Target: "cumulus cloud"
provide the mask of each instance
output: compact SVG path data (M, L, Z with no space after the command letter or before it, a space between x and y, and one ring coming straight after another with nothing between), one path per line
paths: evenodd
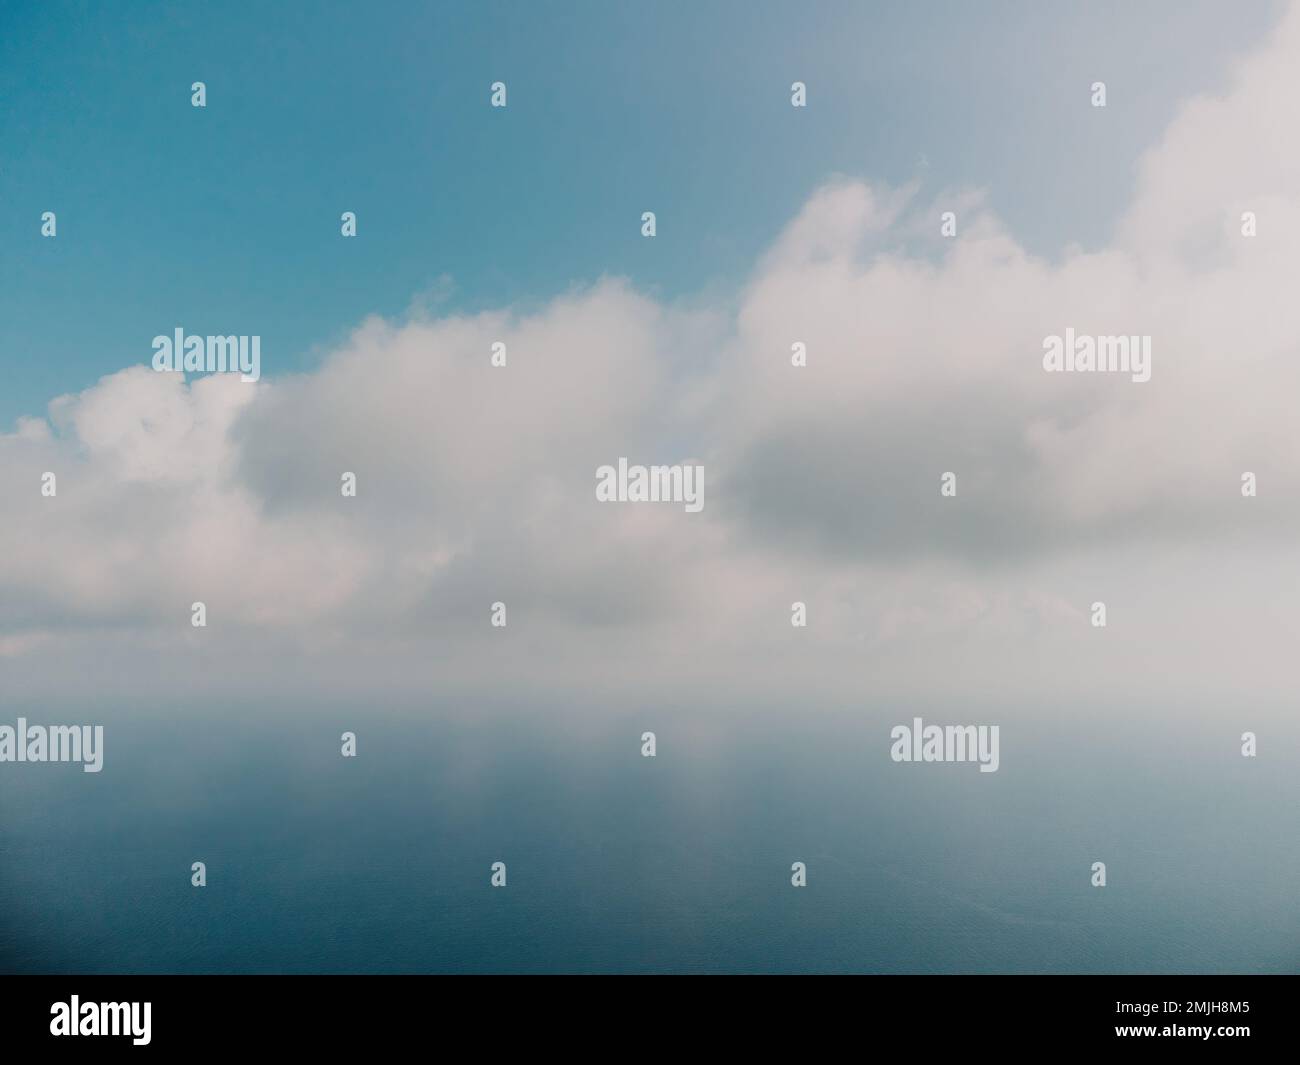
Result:
M1153 643L1114 642L1104 671L1130 682L1157 666L1188 686L1263 677L1281 692L1292 680L1274 658L1297 633L1283 617L1274 573L1293 564L1300 507L1300 431L1292 409L1300 380L1300 304L1291 293L1300 270L1300 146L1285 134L1300 78L1300 11L1290 11L1263 50L1242 63L1225 97L1191 100L1141 162L1133 201L1109 248L1048 261L1028 254L972 191L935 198L837 177L816 192L756 265L734 306L710 310L662 304L614 278L572 291L538 311L366 321L312 372L253 383L124 369L0 437L0 490L7 502L0 566L0 658L10 663L55 655L142 655L202 641L337 677L342 648L353 676L452 680L625 686L635 663L660 687L691 678L765 688L764 666L792 685L856 699L868 668L878 691L934 692L994 680L1030 693L1098 673L1098 651L1079 652L1091 600L1109 598ZM594 471L621 456L643 463L703 462L706 509L598 504ZM1042 338L1065 331L1152 336L1152 379L1043 373ZM1249 653L1221 651L1193 620L1204 609L1225 611L1253 635ZM791 601L809 602L811 627L791 640ZM201 638L188 626L191 601L207 602L211 625ZM489 604L501 599L511 612L506 633L488 627ZM939 211L958 210L958 238L939 236ZM58 474L57 498L38 495L43 471ZM1259 236L1241 236L1240 213L1257 212ZM1257 474L1259 498L1241 498L1242 472ZM493 342L507 343L508 367L488 365ZM941 498L940 475L957 474L958 497ZM790 366L792 342L807 344L808 367ZM357 474L357 499L339 494L344 471Z

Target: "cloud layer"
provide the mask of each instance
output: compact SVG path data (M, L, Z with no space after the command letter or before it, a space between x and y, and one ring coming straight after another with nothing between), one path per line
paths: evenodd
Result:
M1265 49L1242 63L1226 96L1191 100L1140 164L1133 201L1108 248L1047 261L1029 255L969 190L934 196L837 177L813 196L757 265L732 306L667 306L615 278L575 289L536 312L366 322L312 373L247 383L126 368L1 436L0 670L31 692L57 661L104 685L122 664L214 651L248 665L247 682L291 688L305 677L442 684L650 691L708 681L714 696L793 689L851 701L869 692L934 696L982 685L1033 697L1071 683L1168 696L1213 690L1287 693L1296 628L1280 574L1294 574L1300 513L1300 300L1300 142L1288 135L1300 82L1300 11L1290 10ZM641 463L703 462L706 509L596 503L595 469L622 456ZM1065 331L1152 336L1153 378L1044 373L1042 340ZM1086 617L1092 601L1107 600L1114 620L1100 644ZM790 602L809 603L809 629L791 630ZM209 629L189 627L193 600L208 604ZM958 212L957 238L939 236L942 210ZM508 605L508 629L488 626L491 603ZM57 498L39 495L42 472L57 473ZM957 474L957 498L940 497L940 476ZM807 368L790 366L793 342L807 344ZM1243 472L1257 475L1258 498L1241 497ZM345 470L358 476L356 499L338 491ZM494 341L508 347L506 368L489 365ZM1241 235L1242 212L1256 212L1258 236Z

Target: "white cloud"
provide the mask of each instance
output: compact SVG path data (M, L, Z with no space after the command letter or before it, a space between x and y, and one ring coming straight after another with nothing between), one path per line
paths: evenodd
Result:
M929 694L996 683L1027 695L1160 673L1166 691L1286 690L1291 678L1276 662L1298 634L1275 573L1295 564L1294 531L1300 512L1300 430L1292 409L1300 380L1300 261L1300 147L1286 134L1300 81L1300 16L1293 10L1223 99L1191 101L1144 160L1134 201L1111 248L1047 263L1024 251L972 193L959 194L959 239L938 237L938 204L839 177L815 195L757 265L734 314L667 307L612 279L569 294L537 312L367 322L314 372L252 384L123 370L0 438L0 490L8 504L0 555L0 653L7 663L70 654L100 684L119 654L155 662L172 649L221 648L248 666L248 683L391 683L626 691L709 685L714 693ZM705 512L595 504L594 470L622 455L644 462L702 461L707 468ZM1153 336L1153 380L1044 374L1041 339L1065 329ZM1114 630L1088 644L1087 607L1094 597L1111 601ZM199 638L187 623L192 600L207 602L211 627ZM506 633L488 627L489 604L500 598L511 610ZM791 633L789 603L809 602L810 629ZM1243 239L1236 218L1257 210L1261 235ZM41 471L58 472L58 498L39 497ZM940 499L939 475L958 473L959 498ZM1243 470L1259 475L1260 498L1240 498ZM490 344L507 342L509 367L489 367ZM808 368L789 366L792 341L808 344ZM339 495L343 470L358 474L358 498ZM1224 650L1224 628L1250 649Z

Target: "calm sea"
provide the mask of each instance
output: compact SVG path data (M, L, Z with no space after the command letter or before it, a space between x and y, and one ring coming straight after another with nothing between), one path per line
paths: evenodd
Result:
M1300 962L1300 785L1297 735L1262 734L1259 758L1240 757L1237 722L1168 728L1092 723L1083 711L1004 719L999 772L981 775L973 765L896 765L888 759L888 728L919 712L931 723L999 720L940 709L821 714L810 708L750 715L596 711L552 725L544 708L516 708L473 717L460 708L410 707L400 712L357 706L291 712L271 706L175 715L103 708L56 712L17 706L2 721L106 724L104 771L95 776L70 765L0 765L0 962L6 972L1297 972ZM357 732L359 757L340 758L340 733ZM640 733L657 730L658 757L640 757ZM791 887L791 862L807 863L808 887ZM506 862L507 887L489 886L491 863ZM1106 861L1108 886L1090 886L1090 865ZM193 861L206 862L207 887L190 886Z

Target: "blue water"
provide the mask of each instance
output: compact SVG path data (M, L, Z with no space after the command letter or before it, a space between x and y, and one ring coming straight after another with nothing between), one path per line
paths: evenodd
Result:
M96 776L66 765L0 765L0 965L9 972L1289 972L1300 970L1298 737L1263 735L1260 758L1239 756L1236 725L1206 724L1176 735L1073 713L1003 723L1000 772L980 775L972 765L896 765L888 760L888 729L913 711L731 713L702 725L707 715L618 712L560 717L521 706L474 717L460 707L282 709L274 706L180 714L93 708L55 714L20 706L5 718L106 724L105 770ZM659 757L640 757L640 732L657 726ZM359 757L340 758L340 732L358 732ZM790 863L807 862L809 887L790 887ZM507 862L508 887L489 887L490 864ZM190 863L206 861L208 887L190 887ZM1108 887L1089 886L1092 861L1107 862ZM933 722L997 719L926 710Z

